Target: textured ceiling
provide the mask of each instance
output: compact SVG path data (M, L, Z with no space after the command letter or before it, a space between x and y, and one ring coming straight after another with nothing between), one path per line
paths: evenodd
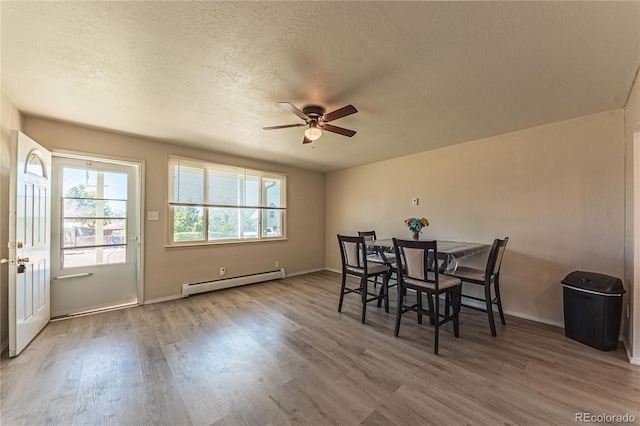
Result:
M23 113L198 147L320 170L331 170L359 165L624 106L640 62L640 2L116 2L0 2L2 90ZM304 128L264 131L261 127L301 122L293 114L278 106L277 101L289 101L296 105L321 104L329 111L352 103L360 112L332 123L359 131L352 139L327 133L313 144L301 145Z

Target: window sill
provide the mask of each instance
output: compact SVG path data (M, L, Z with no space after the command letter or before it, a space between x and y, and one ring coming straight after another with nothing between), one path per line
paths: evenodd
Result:
M165 249L170 249L193 248L215 246L220 246L242 244L252 244L261 243L280 242L289 240L285 237L276 237L272 238L255 239L233 240L229 240L210 242L194 242L175 244L165 244Z

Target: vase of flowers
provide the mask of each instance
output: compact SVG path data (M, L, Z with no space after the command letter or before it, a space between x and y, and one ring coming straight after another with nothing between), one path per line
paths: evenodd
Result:
M419 234L423 227L429 226L429 222L425 217L417 218L413 218L409 218L405 220L405 225L411 230L412 234L414 240L419 240Z

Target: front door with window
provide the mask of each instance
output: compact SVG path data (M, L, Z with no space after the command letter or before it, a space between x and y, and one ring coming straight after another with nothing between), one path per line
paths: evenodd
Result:
M9 357L17 356L47 324L50 318L50 242L51 153L21 132L13 131L10 160L9 253Z
M51 290L52 316L57 317L138 302L139 218L139 174L137 165L121 164L72 158L54 157L54 174L57 178L53 190L52 286Z

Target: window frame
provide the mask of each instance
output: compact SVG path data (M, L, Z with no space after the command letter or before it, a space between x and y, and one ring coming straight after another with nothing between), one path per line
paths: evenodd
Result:
M183 247L251 243L279 241L287 239L287 173L260 170L172 155L168 155L166 170L168 174L166 179L167 189L165 193L167 198L166 207L167 216L166 233L166 247ZM227 172L233 175L254 176L258 177L258 193L259 205L251 205L239 202L235 205L215 203L209 202L209 188L211 171ZM210 239L209 232L209 215L212 208L224 208L241 210L249 208L257 210L258 222L258 235L254 238L238 238ZM203 176L202 203L196 203L175 201L176 196L175 189L175 166L180 167L181 163L188 167L204 170ZM174 240L175 236L174 228L175 224L175 208L181 206L202 208L203 232L204 239L198 240L178 241ZM267 195L264 189L264 179L273 179L280 180L281 190L280 207L270 207L265 204ZM281 233L277 236L266 236L266 228L262 230L265 213L270 211L279 211L282 217L281 222Z

